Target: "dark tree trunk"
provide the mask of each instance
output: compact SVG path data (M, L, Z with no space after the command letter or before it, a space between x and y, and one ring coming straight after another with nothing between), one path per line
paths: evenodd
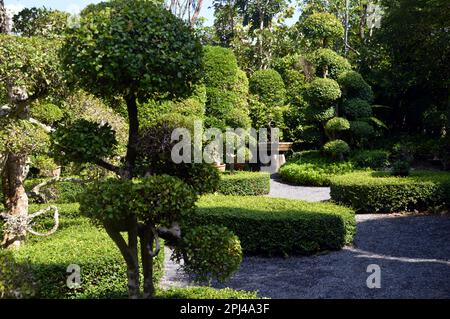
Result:
M151 299L154 295L153 272L153 258L150 253L153 249L154 237L150 226L145 226L140 236L141 242L141 256L143 269L144 283L144 299Z
M14 222L10 219L5 225L4 234L2 245L5 248L17 248L21 246L26 236L28 209L28 197L24 187L24 183L27 173L27 156L8 153L6 156L6 160L3 172L2 173L2 185L4 197L4 203L8 217L9 218L14 218Z
M138 113L136 99L134 95L126 97L126 101L129 120L129 136L127 148L126 160L126 164L125 171L126 169L126 174L125 178L133 178L135 173L135 167L137 155L137 146L139 134L139 126Z

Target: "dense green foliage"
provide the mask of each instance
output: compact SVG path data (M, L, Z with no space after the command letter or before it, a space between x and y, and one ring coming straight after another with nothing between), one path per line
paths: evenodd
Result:
M336 139L338 140L333 140L326 143L323 147L323 149L325 153L331 155L331 157L339 159L343 159L343 156L348 154L350 152L350 148L346 142L342 140Z
M103 96L120 94L124 96L132 95L141 99L156 97L166 94L175 95L182 95L189 92L191 84L199 79L201 66L202 50L200 44L186 24L154 1L144 1L138 0L128 1L114 0L95 5L91 5L81 12L80 21L80 26L69 31L61 53L63 62L72 80L76 82L89 92Z
M270 176L268 173L254 172L243 172L235 171L222 174L220 184L219 182L218 192L225 195L249 195L253 196L260 195L267 195L270 191Z
M63 163L73 162L82 163L90 162L95 163L99 158L103 158L111 156L115 154L117 143L115 133L109 124L100 125L96 123L82 119L64 126L60 126L57 131L51 135L52 141L53 156L58 160Z
M333 161L333 160L323 156L318 151L308 151L304 152L301 152L291 159L284 165L280 169L280 175L283 180L290 183L307 186L329 186L331 177L341 174L351 172L355 169L353 163L349 161Z
M14 262L24 268L29 272L19 276L30 276L35 283L34 290L35 297L44 298L111 298L126 297L127 293L126 266L118 249L105 232L92 226L88 219L78 217L78 204L60 205L61 219L60 231L50 237L31 241L23 248L13 253ZM67 267L72 264L78 264L81 268L81 289L68 289L66 281L68 277ZM164 256L162 252L156 259L154 276L156 283L162 278L163 272L162 264ZM45 225L49 222L44 219L41 224ZM30 210L34 210L38 207L32 206ZM16 268L17 272L21 268Z
M351 158L354 163L359 167L365 168L367 167L375 169L379 168L383 168L389 165L389 152L382 150L362 150L354 153Z
M181 249L176 249L173 258L179 262L184 259L183 269L188 273L193 274L198 281L209 281L216 279L223 282L235 272L238 270L242 260L242 249L238 237L232 232L224 227L211 225L209 226L200 226L188 229L182 240Z
M409 177L392 177L388 173L370 172L356 172L340 176L336 176L331 179L331 196L334 201L351 206L358 212L369 213L384 213L401 211L426 210L436 207L448 206L450 203L450 176L448 173L427 171L413 171Z
M25 8L13 16L13 29L12 31L26 37L33 37L37 36L42 37L54 37L63 36L68 26L69 17L69 13L56 10L50 10L44 7L40 8L33 7L31 8Z
M185 288L172 288L165 290L157 291L156 298L173 299L259 299L256 292L245 291L239 290L234 290L230 288L218 289L207 287L189 287Z
M339 40L343 37L344 31L342 24L336 17L329 13L324 13L320 12L318 13L314 13L304 19L301 24L301 32L308 38L315 41L318 41L320 46L327 47L331 45L335 42L333 41Z
M320 251L340 249L343 245L351 243L355 230L355 218L352 210L331 204L317 203L309 203L296 200L278 199L263 197L252 197L213 195L201 197L196 213L187 221L190 225L204 225L204 224L225 226L234 232L239 238L245 255L281 255L312 254Z

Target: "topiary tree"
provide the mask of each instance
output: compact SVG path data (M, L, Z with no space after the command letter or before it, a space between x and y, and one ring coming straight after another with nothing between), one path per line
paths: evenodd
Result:
M344 155L348 154L350 152L350 148L346 142L342 140L337 139L337 140L330 141L326 143L323 147L323 149L325 153L330 155L334 158L341 160L345 159L344 158Z
M340 75L337 80L342 90L343 94L347 99L354 98L358 98L366 101L370 103L373 102L374 96L372 89L358 72L354 71L349 71Z
M314 43L318 44L324 48L326 48L333 44L334 42L343 38L344 34L344 28L341 22L332 14L323 12L315 13L310 15L300 22L300 30L306 38Z
M94 184L80 197L81 212L103 226L119 249L127 265L129 298L141 297L138 255L138 237L140 241L140 252L144 279L143 284L144 298L152 298L154 291L152 273L154 256L159 252L159 236L176 243L180 240L180 230L177 224L191 212L198 195L207 190L197 186L201 177L203 185L214 186L206 181L212 168L185 164L168 173L181 177L158 176L173 166L170 162L158 160L155 150L164 150L171 145L165 143L167 136L155 143L153 136L140 129L138 102L188 95L192 92L193 86L201 77L203 51L191 28L164 8L159 1L133 0L113 0L109 2L89 6L81 12L80 27L70 31L61 51L62 60L68 72L68 78L84 89L101 97L122 96L126 104L129 130L126 154L119 165L113 165L103 158L112 151L114 144L106 126L90 127L89 131L67 129L66 134L55 134L55 152L71 154L73 160L93 162L113 172L120 178ZM93 144L96 150L87 151L91 144L75 142L93 134L108 137ZM158 163L162 167L152 167L151 163ZM121 232L127 232L128 240L123 237ZM165 127L166 133L172 127Z
M350 129L350 123L347 119L340 117L335 117L331 119L326 123L324 128L328 135L331 139L335 139L337 134L340 132L345 131Z
M230 49L214 46L204 46L204 75L203 80L205 84L207 97L206 108L206 126L223 129L228 126L246 128L250 127L250 123L248 105L248 80L246 74L239 69L235 55Z
M267 69L254 72L249 81L250 94L252 94L251 109L251 116L253 120L253 126L257 129L275 127L282 128L284 127L283 118L283 114L286 104L286 90L285 85L281 76L278 72L272 69Z
M351 119L355 119L368 118L372 116L372 107L366 100L358 99L360 98L356 98L352 99L346 100L342 103L342 105L341 109L344 115Z
M0 151L4 169L1 173L4 198L4 204L6 211L2 216L6 221L2 246L7 247L19 247L23 242L30 227L31 218L28 214L28 196L24 187L24 181L28 172L28 162L29 156L36 152L45 152L48 146L48 137L49 127L32 118L33 110L39 100L44 99L50 94L60 95L65 88L61 74L60 65L58 61L57 54L60 43L36 38L24 38L4 35L0 35L0 87L3 91L1 95L5 96L7 105L1 107L0 114Z
M325 78L329 77L336 80L341 74L347 71L351 71L351 65L346 58L342 57L334 51L330 49L326 48L322 48L313 52L310 59L314 66L316 70L316 75Z

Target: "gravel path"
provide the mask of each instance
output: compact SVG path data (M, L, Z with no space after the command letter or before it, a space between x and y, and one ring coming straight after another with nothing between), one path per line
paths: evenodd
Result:
M346 247L341 251L307 257L273 258L245 257L240 269L226 284L214 284L216 288L229 287L246 290L258 290L260 296L275 298L450 298L450 216L398 215L381 215L357 215L357 233L353 247ZM284 184L275 175L271 180L271 193L267 196L313 201L321 201L330 199L330 192L328 187L303 187ZM179 270L179 266L169 261L170 251L166 247L166 274L162 282L163 287L177 286L184 287L193 284L185 274ZM369 289L366 282L369 275L366 268L372 264L378 265L381 270L381 288Z
M281 182L281 180L276 177L272 177L270 181L270 190L269 197L273 197L303 200L313 202L328 200L330 199L330 187L309 187L289 185Z
M308 257L273 258L245 257L239 271L224 285L215 284L216 287L231 287L237 289L258 290L260 296L275 298L450 298L450 217L446 216L357 215L358 228L354 247L345 247L342 251ZM188 278L172 263L167 261L166 275L162 283L163 287L191 285ZM381 270L381 288L369 289L366 284L367 277L371 274L366 272L369 264L378 264Z

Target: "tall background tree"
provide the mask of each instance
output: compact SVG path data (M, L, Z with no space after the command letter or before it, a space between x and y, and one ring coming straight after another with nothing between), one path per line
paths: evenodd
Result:
M7 33L7 22L8 24L7 18L7 14L6 9L4 4L4 0L0 0L0 33Z

